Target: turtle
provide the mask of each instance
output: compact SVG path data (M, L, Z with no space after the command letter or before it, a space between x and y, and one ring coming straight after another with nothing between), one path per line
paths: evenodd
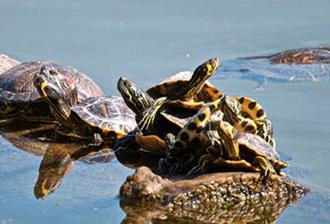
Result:
M238 132L236 128L227 121L225 119L226 114L220 110L227 101L228 97L224 95L223 97L207 104L200 109L197 114L193 116L175 138L174 143L172 140L172 145L167 158L162 163L165 168L170 164L175 164L171 160L177 161L180 168L184 168L182 172L187 172L191 174L204 169L207 163L216 166L225 167L233 169L244 169L252 171L260 171L263 177L268 177L270 173L279 173L280 169L284 168L288 165L285 162L280 160L278 154L273 147L262 138L256 134L244 132ZM167 163L169 159L171 163Z
M151 107L144 111L143 117L139 123L141 129L147 128L152 124L159 109L163 107L171 106L175 106L179 105L180 108L193 109L197 110L206 103L197 98L197 94L202 90L206 80L210 77L215 74L218 69L221 65L219 58L215 57L208 60L203 63L196 68L190 80L184 85L180 88L172 88L167 92L166 96L158 98Z
M208 153L200 157L198 162L198 166L193 168L190 172L193 173L199 170L212 170L238 170L260 172L262 181L265 182L270 175L286 175L280 171L288 166L287 162L283 161L276 150L267 142L262 138L260 136L249 133L243 133L231 132L235 128L229 128L229 130L223 130L219 131L220 139L224 145L217 148L207 149ZM238 158L234 159L227 157L225 153L230 144L232 148L236 148L235 152L238 151ZM228 125L220 125L219 128L227 128L231 126L227 124ZM229 139L226 135L229 133L229 137L234 137L233 139ZM218 149L220 152L220 157ZM225 141L229 142L224 143Z
M259 59L263 59L263 58L267 59L273 64L312 64L316 63L325 64L329 64L330 62L330 46L323 46L325 47L304 48L296 49L292 49L266 56L256 56L241 58L244 59L250 60Z
M154 152L163 154L167 147L163 140L167 133L177 133L181 130L192 114L181 111L173 111L169 110L163 110L156 115L154 124L147 129L141 130L136 130L129 134L126 138L121 140L114 148L127 148L129 144L132 148L132 142L136 143L138 147L151 152ZM137 86L134 82L124 77L120 77L117 83L117 88L126 104L136 115L136 122L139 123L143 117L143 112L149 108L154 104L155 100L146 92L142 89Z
M244 57L223 61L222 72L216 77L221 78L235 78L252 80L258 83L255 90L262 90L268 82L292 82L313 81L313 82L325 80L329 80L330 74L330 46L321 46L321 47L294 49L287 50L269 55L260 56Z
M115 142L137 127L135 120L135 114L126 105L121 97L117 96L92 96L77 104L72 104L77 97L77 88L68 88L68 84L64 82L60 82L61 73L48 67L42 67L38 73L34 76L33 83L41 98L47 102L51 110L52 114L59 123L56 133L60 136L71 137L77 139L87 140L89 143L86 147L86 153L90 151L92 152L97 151L105 146L112 147Z
M33 77L39 72L41 68L47 67L49 72L59 72L63 76L62 79L68 78L72 79L75 84L74 87L77 88L77 103L78 103L91 96L102 96L103 93L99 86L85 74L70 66L61 65L51 61L31 61L19 64L6 71L0 75L0 118L3 119L22 117L23 121L27 116L30 120L35 119L38 123L41 120L45 120L50 122L55 119L49 115L51 114L46 102L41 98L33 83Z

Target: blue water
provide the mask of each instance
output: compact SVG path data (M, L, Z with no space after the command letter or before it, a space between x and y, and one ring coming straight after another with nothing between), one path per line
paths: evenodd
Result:
M291 48L308 47L329 44L330 26L329 14L330 2L326 0L307 1L303 0L239 1L205 0L178 1L140 0L94 1L0 0L0 51L22 61L41 59L48 59L74 66L90 75L104 90L107 94L117 94L116 82L119 77L124 75L134 80L142 87L146 87L182 70L191 70L207 58L218 56L223 59L230 59L238 57L268 54ZM329 223L329 197L324 196L330 187L329 171L330 147L330 135L329 102L330 86L329 81L293 83L267 83L263 91L253 91L258 83L247 80L213 78L212 82L220 89L231 95L247 95L255 98L263 104L270 118L273 122L279 150L283 151L292 158L289 171L292 177L312 187L313 193L298 204L285 210L277 223ZM41 158L17 149L4 140L0 138L0 223L89 223L93 221L97 223L120 223L124 215L119 206L118 195L119 186L132 171L115 161L107 164L90 165L78 162L71 173L64 180L61 187L45 200L35 200L33 193L33 188Z

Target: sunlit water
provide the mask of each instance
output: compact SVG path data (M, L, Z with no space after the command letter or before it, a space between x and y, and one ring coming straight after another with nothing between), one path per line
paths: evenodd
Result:
M202 0L184 1L76 1L0 0L0 51L8 54L21 61L37 59L49 59L65 64L72 65L89 74L104 90L107 94L117 94L116 80L124 74L145 88L180 70L191 70L207 58L217 56L226 59L271 53L286 49L314 46L329 44L330 28L329 11L330 5L329 1L286 1L282 0L264 1L206 1ZM330 146L330 111L329 102L330 86L329 81L296 83L268 83L262 91L253 91L258 84L252 81L229 79L223 80L215 77L212 81L218 87L230 95L247 95L255 98L263 104L270 118L273 122L279 150L291 158L289 171L293 178L310 186L314 192L297 205L285 210L277 223L330 223L329 213L330 207L329 198L320 197L330 190L329 172ZM93 221L97 223L120 223L124 215L120 208L117 196L119 187L131 170L120 165L117 161L106 164L90 165L78 162L71 173L64 180L61 187L44 201L36 200L33 194L33 186L36 179L41 158L15 149L6 140L0 139L0 223L89 223Z

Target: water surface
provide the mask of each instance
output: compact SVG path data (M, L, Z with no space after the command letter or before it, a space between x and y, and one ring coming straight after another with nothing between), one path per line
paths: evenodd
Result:
M190 1L153 1L149 0L137 1L130 0L112 1L101 0L96 2L92 1L0 0L0 51L8 54L21 61L37 59L49 59L65 64L72 65L89 74L104 90L107 94L117 94L116 81L123 74L134 80L144 88L172 74L184 70L191 70L207 58L217 56L223 59L271 53L286 49L329 44L330 24L328 17L330 3L326 0L309 1L305 0L239 1L194 0ZM330 223L328 212L330 208L329 197L322 197L330 187L329 171L330 147L330 135L329 102L330 86L329 82L284 83L268 83L263 91L253 91L257 84L251 81L241 80L223 80L214 78L212 83L230 95L247 95L253 97L262 103L274 125L279 150L291 157L289 172L293 178L312 186L313 193L297 205L285 210L277 223ZM116 161L106 164L90 165L78 162L71 173L64 180L60 189L43 201L34 199L33 188L41 158L16 149L4 140L0 138L0 222L5 223L89 223L93 221L99 223L120 223L124 215L120 208L117 196L119 187L131 170L122 166Z

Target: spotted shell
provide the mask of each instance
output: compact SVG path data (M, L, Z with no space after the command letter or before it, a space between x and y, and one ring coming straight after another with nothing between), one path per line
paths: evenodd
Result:
M137 126L135 119L135 113L128 108L122 98L117 96L103 96L99 97L90 97L85 100L72 108L72 111L78 115L82 120L88 123L92 126L96 126L106 131L113 131L124 134L134 130Z
M74 80L77 87L78 95L78 101L81 101L88 97L93 96L99 96L103 95L103 93L99 86L95 83L85 74L72 67L68 66L60 65L54 62L50 61L30 61L32 62L27 62L17 65L6 71L0 75L0 96L3 100L12 101L18 101L25 102L34 101L40 98L38 93L33 84L33 77L35 73L39 71L42 66L52 66L61 73L68 76Z
M189 71L183 71L185 72L180 72L164 80L158 84L149 88L147 92L150 96L156 99L165 96L167 96L169 92L173 89L181 88L187 84L191 78L193 73ZM216 89L216 87L212 85L209 81L206 81L202 90L195 96L195 100L200 101L209 102L215 100L223 95L222 94L222 93Z

